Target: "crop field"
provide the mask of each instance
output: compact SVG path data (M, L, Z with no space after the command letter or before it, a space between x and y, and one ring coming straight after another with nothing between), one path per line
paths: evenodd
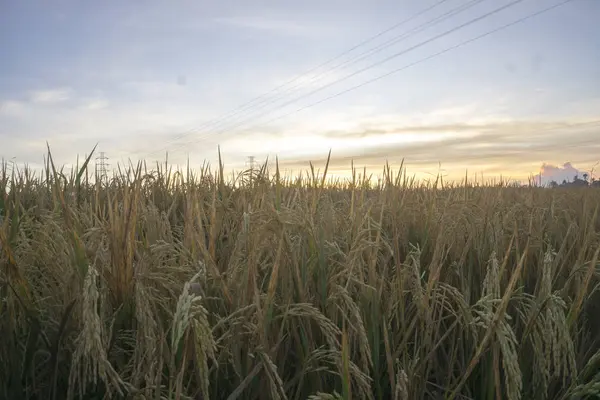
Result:
M47 155L45 172L38 174L4 165L0 169L0 399L390 399L401 400L426 399L591 399L600 397L600 189L471 184L419 183L384 165L381 180L371 184L359 170L347 181L326 179L327 168L290 179L263 167L227 177L221 165L196 172L174 170L167 164L134 164L102 183L95 183L88 157L67 174Z

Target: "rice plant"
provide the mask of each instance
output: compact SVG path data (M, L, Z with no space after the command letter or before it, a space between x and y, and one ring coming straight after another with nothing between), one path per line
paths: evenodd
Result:
M0 398L5 399L477 399L583 399L600 397L600 296L597 292L600 274L600 190L593 188L561 188L521 187L505 184L449 184L440 180L421 184L386 165L377 183L355 168L350 180L332 180L311 166L309 173L292 178L263 166L226 179L222 163L214 171L206 166L196 173L159 164L151 168L143 162L117 171L109 182L94 182L87 169L91 155L69 175L55 165L49 150L43 174L26 169L9 174L5 163L0 171Z

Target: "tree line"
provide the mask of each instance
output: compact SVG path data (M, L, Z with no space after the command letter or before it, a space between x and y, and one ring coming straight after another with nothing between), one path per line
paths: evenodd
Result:
M595 187L600 188L600 179L592 178L590 181L588 174L584 172L582 180L578 174L575 175L573 181L569 182L565 179L560 184L554 180L550 182L550 187Z

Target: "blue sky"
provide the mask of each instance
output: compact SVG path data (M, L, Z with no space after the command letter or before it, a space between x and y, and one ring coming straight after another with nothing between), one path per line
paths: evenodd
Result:
M419 47L415 46L513 0L448 0L307 76L300 75L441 0L405 1L192 1L100 2L0 0L0 157L39 166L48 141L58 162L69 164L99 143L99 150L105 151L113 163L129 159L163 159L165 149L174 163L214 161L220 144L226 165L240 168L249 154L261 159L277 155L285 169L304 169L309 159L321 164L331 147L334 173L347 174L351 159L378 172L387 159L394 166L404 158L410 172L422 176L442 170L449 176L464 176L465 169L490 176L506 175L522 179L544 167L543 171L563 172L560 166L590 171L600 159L600 58L598 50L600 0L576 0L539 16L303 110L298 110L553 4L559 0L525 0L476 23ZM271 102L219 120L239 106L299 76L303 79L283 88ZM398 36L398 42L357 62L332 68ZM416 30L419 26L462 5L464 10L437 24ZM340 81L334 82L399 52L396 58Z

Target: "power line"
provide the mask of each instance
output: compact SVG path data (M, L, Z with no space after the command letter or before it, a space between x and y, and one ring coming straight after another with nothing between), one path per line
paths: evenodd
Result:
M346 80L363 72L381 65L409 52L461 29L474 23L489 17L523 1L524 0L515 0L511 2L459 25L433 37L421 42L402 51L391 55L384 59L370 65L314 90L305 95L300 96L280 106L279 109L298 101L342 81ZM250 127L245 129L251 129L277 120L339 96L408 68L474 41L506 28L540 13L530 14L530 15L501 27L488 32L441 51L433 55L412 63L406 66L372 79L316 102L267 121ZM226 129L231 129L239 127L250 120L247 120ZM273 110L258 115L258 118L270 114ZM178 148L198 141L182 143ZM544 10L544 12L556 7L552 6ZM198 139L206 138L209 135L205 135ZM222 130L216 133L221 133L226 130ZM566 2L573 1L568 0Z
M247 108L258 100L268 96L269 94L273 93L286 86L297 81L304 76L309 74L339 59L364 45L393 30L411 21L425 13L439 6L448 1L449 0L439 0L438 2L430 6L378 33L366 39L358 44L330 59L289 80L288 81L236 108L228 113L207 122L195 128L186 131L174 139L172 141L182 138L199 129L211 125L234 115ZM162 151L163 149L157 151ZM154 154L154 152L149 154Z
M473 0L468 3L459 6L414 28L410 31L395 37L379 46L375 47L353 59L345 62L334 67L329 72L340 66L348 63L353 64L394 44L430 26L432 26L443 21L468 9L485 0ZM218 134L230 129L237 127L249 121L254 118L259 118L301 100L329 87L359 74L391 60L392 59L409 52L430 42L439 38L435 37L430 40L410 48L362 69L322 86L307 93L294 98L280 105L269 111L253 115L240 122L229 127L223 127L216 133ZM506 6L492 13L498 12L524 0L518 0L513 3ZM262 109L267 105L273 102L272 100L257 108ZM156 154L166 148L160 150L148 153L148 155ZM184 137L196 132L190 132L179 137ZM219 128L220 123L217 123L212 129ZM226 126L232 120L226 120L225 122ZM458 26L455 30L461 29L464 26ZM478 21L472 21L468 24L473 23ZM436 6L442 3L440 1ZM445 36L443 33L440 37Z
M486 0L472 0L469 2L459 6L443 14L416 27L411 30L393 38L382 44L360 54L356 57L336 65L324 72L315 76L309 83L315 82L315 78L319 78L328 74L334 71L341 66L356 64L356 63L393 45L427 28L450 18ZM254 111L258 111L275 102L280 98L299 86L295 85L259 106L253 107ZM211 129L226 129L225 127L240 116L239 114L231 120L224 120L225 128L222 123L218 123ZM329 86L326 85L290 101L295 102L300 99L310 96L319 91ZM290 102L278 106L274 110L280 109L290 104ZM332 83L334 84L340 82L340 79ZM247 121L255 116L248 117ZM258 114L259 117L266 114ZM363 72L358 70L357 74ZM266 113L274 111L272 110Z
M246 129L251 129L286 117L293 114L315 106L324 102L343 95L374 82L378 81L416 65L434 58L473 42L515 25L535 17L573 1L571 0L564 0L564 1L527 15L523 17L477 36L445 49L414 62L386 73L325 98L282 115L271 119L261 124L252 126ZM499 9L497 9L462 25L463 26L474 22L499 11ZM519 0L513 2L508 5L500 8L502 9L515 4L523 0ZM185 146L198 141L198 140L190 142L186 142L177 147ZM434 38L422 43L419 46L436 39ZM449 30L443 34L437 36L440 37L449 33ZM457 27L450 31L454 31L461 28Z
M411 67L439 56L468 44L515 25L535 17L559 7L574 0L564 0L564 1L536 12L494 29L450 47L419 60L381 75L345 90L303 107L286 114L280 116L266 121L264 124L272 122L322 103L357 89L395 74ZM255 128L257 126L253 126L247 129Z
M266 102L261 102L254 107L254 110L259 110L276 101L280 98L300 87L304 84L309 84L318 81L324 76L326 76L341 67L354 64L368 57L394 45L425 29L460 13L486 0L471 0L470 2L461 5L439 16L416 27L409 31L394 37L385 42L366 51L355 57L337 64L330 68L314 76L308 82L301 82L287 89ZM229 118L226 122L230 122Z
M350 49L327 61L314 68L313 68L297 77L290 80L268 93L270 93L286 86L291 83L295 82L304 75L307 75L330 63L339 59L343 56L350 53L358 48L391 31L406 23L407 23L448 1L449 0L441 0L436 3L426 8L406 19L384 30L373 36L354 46ZM297 85L292 87L292 88L297 87ZM334 69L338 66L335 66ZM477 0L482 1L484 0Z
M312 83L319 78L328 74L334 71L339 67L349 64L354 64L358 61L364 59L366 55L374 54L410 36L410 34L418 32L420 28L426 27L441 18L446 19L445 17L452 16L451 14L456 13L466 6L468 9L471 5L466 4L456 8L435 19L422 24L408 32L406 32L389 40L383 44L370 49L365 52L361 53L356 57L337 64L314 76L308 82L300 82L290 87L281 93L275 96L270 100L262 101L249 109L253 109L260 105L257 109L262 109L267 105L271 104L279 98L307 83ZM402 22L407 22L437 7L448 0L443 0L414 15L410 18ZM471 0L471 3L479 3L486 0ZM329 61L331 62L342 57L337 57ZM397 24L393 27L395 28L401 24ZM226 123L230 121L229 117L226 121ZM384 33L390 31L388 28Z

